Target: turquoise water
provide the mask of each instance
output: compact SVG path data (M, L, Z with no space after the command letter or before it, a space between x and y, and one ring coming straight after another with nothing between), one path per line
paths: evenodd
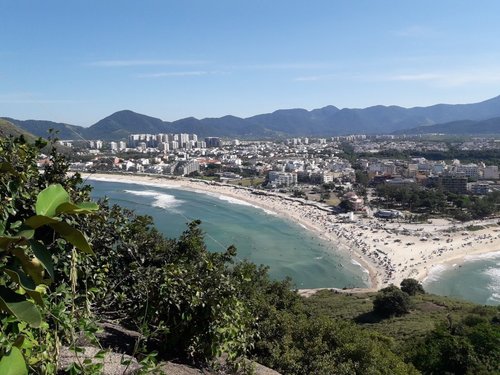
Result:
M423 284L425 289L432 293L449 296L471 301L479 304L494 305L500 305L500 252L465 258L464 263L452 265L435 267Z
M151 215L158 229L168 237L176 237L186 229L186 223L195 219L202 220L202 228L206 233L207 247L212 251L221 251L233 243L238 248L238 259L248 259L255 263L269 266L271 276L277 279L282 279L288 276L293 280L297 288L344 287L365 287L369 284L368 275L360 266L351 261L347 255L339 253L332 244L319 240L315 235L296 224L283 219L274 214L253 206L245 202L225 197L171 188L116 182L90 180L86 181L94 187L93 196L97 198L107 196L111 202L134 210L138 213Z

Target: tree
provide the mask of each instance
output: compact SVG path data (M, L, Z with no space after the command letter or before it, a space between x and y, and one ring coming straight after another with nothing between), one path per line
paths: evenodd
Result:
M331 196L330 192L326 191L322 192L320 196L320 200L323 202L330 199L331 197Z
M402 281L400 285L402 291L406 293L411 296L413 296L417 294L425 294L425 291L422 285L416 280L411 278L407 278Z
M409 312L410 306L410 300L408 294L404 292L395 286L393 285L388 287L380 290L373 302L373 311L378 314L384 316L400 316L405 314Z

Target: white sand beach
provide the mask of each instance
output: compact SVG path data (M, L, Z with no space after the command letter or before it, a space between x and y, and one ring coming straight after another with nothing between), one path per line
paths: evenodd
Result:
M172 179L161 177L131 174L94 174L90 176L83 173L83 178L150 185L174 187L189 190L221 195L241 200L266 210L271 211L308 229L332 244L332 248L341 248L350 253L353 260L360 263L370 273L371 291L392 284L399 285L402 280L409 277L423 280L434 265L446 263L459 263L465 256L500 251L500 218L463 223L454 223L444 219L435 219L429 224L408 224L355 215L353 222L346 222L345 219L302 201L292 199L284 194L260 195L258 192L232 185L218 184L211 184L204 181L188 179ZM473 231L465 229L471 225L484 227Z

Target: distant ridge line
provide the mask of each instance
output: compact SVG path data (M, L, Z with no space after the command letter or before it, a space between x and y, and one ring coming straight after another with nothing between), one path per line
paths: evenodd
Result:
M280 109L273 112L244 118L228 115L217 118L206 118L200 119L189 117L170 122L128 110L118 111L106 117L87 128L69 124L37 120L18 120L6 117L4 119L37 136L46 136L49 128L57 130L61 139L75 139L77 134L86 139L116 140L125 139L132 133L195 133L202 137L209 136L232 137L246 139L265 139L304 136L315 137L334 136L350 134L404 134L417 134L422 130L430 130L429 126L447 125L440 128L453 133L458 129L464 134L485 134L498 133L498 118L500 118L500 95L478 103L466 104L437 104L432 106L407 108L396 106L386 106L378 105L360 109L338 108L332 105L317 109L309 110L297 108L293 109ZM476 133L479 125L482 132Z

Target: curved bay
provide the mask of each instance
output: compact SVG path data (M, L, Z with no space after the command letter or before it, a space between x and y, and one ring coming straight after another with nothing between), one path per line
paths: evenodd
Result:
M93 197L107 196L111 202L134 210L139 214L146 214L152 216L158 229L168 237L176 237L186 229L186 223L195 219L202 220L202 228L206 233L207 248L212 251L220 251L233 244L238 248L238 259L248 259L255 263L269 266L271 276L277 279L289 277L293 280L297 288L344 287L366 287L368 283L368 275L359 266L352 263L348 256L336 250L333 244L321 240L313 233L295 224L247 203L219 196L171 188L114 182L89 180L88 183L94 187Z

